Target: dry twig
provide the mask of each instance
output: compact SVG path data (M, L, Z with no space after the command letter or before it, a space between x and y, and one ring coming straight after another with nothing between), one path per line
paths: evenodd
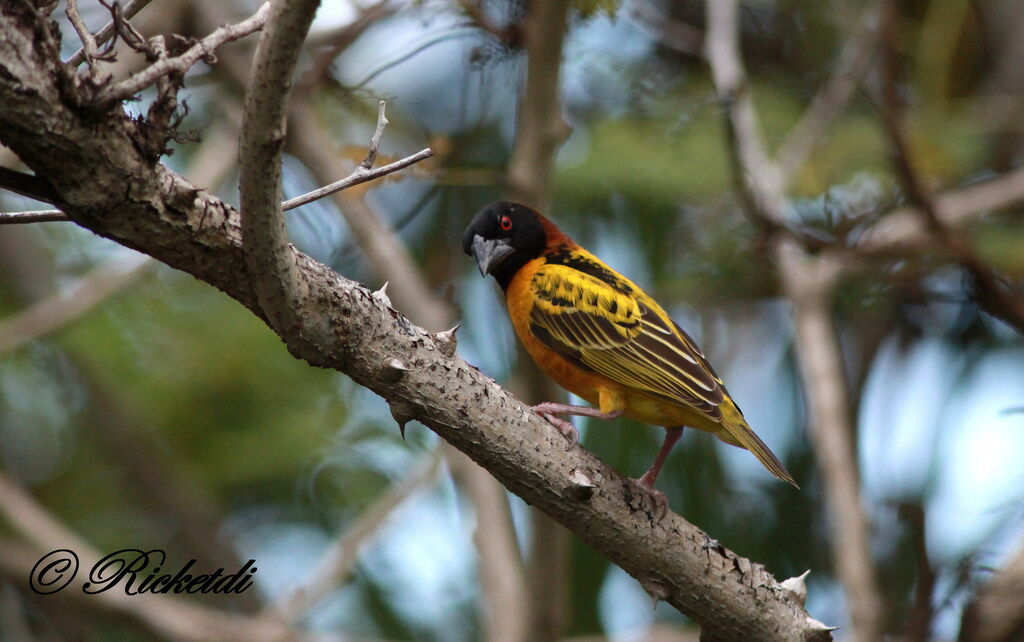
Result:
M85 60L90 69L90 73L94 73L94 63L97 53L97 43L95 38L85 24L79 13L77 0L67 0L66 8L65 12L68 19L77 33L82 43L82 49Z
M130 0L122 7L119 2L115 0L112 6L113 19L102 27L93 37L96 46L102 45L117 34L118 24L126 21L134 16L149 4L152 0ZM68 65L77 66L86 60L87 53L84 46L69 58Z
M270 2L265 2L252 16L236 24L222 26L190 47L178 56L162 58L124 81L104 88L95 97L96 103L102 108L109 107L121 101L129 99L161 78L173 73L184 74L201 59L209 59L221 45L247 36L263 27L269 17L270 9Z

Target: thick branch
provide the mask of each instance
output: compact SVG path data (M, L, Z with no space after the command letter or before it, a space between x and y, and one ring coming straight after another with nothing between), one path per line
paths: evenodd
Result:
M305 287L289 244L281 204L281 158L285 141L287 102L293 74L302 45L320 0L287 1L273 0L267 27L261 35L247 89L240 144L240 173L239 180L243 245L246 261L260 305L273 327L290 343L300 337L303 320L298 314Z
M337 369L381 395L408 416L414 416L478 462L515 493L553 517L641 581L646 588L699 621L710 638L755 640L828 639L827 629L809 618L798 600L759 565L735 555L678 516L670 513L658 524L647 512L647 494L579 446L566 452L562 436L483 374L449 353L452 345L413 325L379 297L297 252L295 262L310 290L297 313L323 321L305 328L306 358L315 365ZM238 214L220 200L197 189L162 166L149 164L131 138L133 130L126 118L112 116L100 127L83 123L52 87L51 60L36 53L33 21L8 15L27 11L24 5L4 5L6 39L0 43L0 140L12 148L29 167L52 182L68 214L77 223L125 245L139 249L220 288L262 317L241 250ZM398 358L408 371L388 366Z
M449 446L445 454L454 475L466 490L477 516L474 542L479 552L479 565L484 598L484 625L488 639L525 640L520 605L525 603L526 590L517 546L506 499L499 485L481 468ZM389 289L398 305L428 327L447 328L454 323L455 313L443 299L435 295L405 244L389 225L378 216L362 194L337 193L336 202L378 277L392 284ZM292 118L305 124L294 140L296 155L303 160L315 175L338 171L340 163L336 157L325 152L322 142L328 135L319 126L308 105L298 100ZM383 121L379 119L378 132Z

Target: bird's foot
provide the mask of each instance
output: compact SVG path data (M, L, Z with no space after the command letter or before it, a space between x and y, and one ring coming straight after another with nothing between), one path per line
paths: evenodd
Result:
M653 512L651 513L655 524L660 523L664 518L669 510L667 496L661 491L654 487L654 478L649 475L649 471L639 478L631 478L636 484L649 493L653 504Z
M568 442L566 450L571 448L579 441L579 434L577 429L569 422L549 412L545 412L543 406L546 404L541 404L530 408L553 425Z

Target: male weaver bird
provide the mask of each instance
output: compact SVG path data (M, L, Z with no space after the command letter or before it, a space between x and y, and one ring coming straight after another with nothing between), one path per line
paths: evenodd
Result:
M664 508L666 499L653 487L665 459L686 426L710 432L724 442L750 450L775 477L798 487L781 462L751 429L720 379L694 342L649 295L564 234L554 223L525 205L497 201L475 214L462 239L464 253L474 257L482 275L492 274L502 288L515 332L537 365L561 386L592 404L597 408L548 402L531 407L574 443L579 438L574 426L556 415L578 415L610 420L622 416L667 428L666 437L652 465L637 481Z

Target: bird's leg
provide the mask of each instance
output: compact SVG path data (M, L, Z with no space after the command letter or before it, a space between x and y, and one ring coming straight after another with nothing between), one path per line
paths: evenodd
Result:
M577 429L569 422L556 415L563 414L585 416L607 420L619 417L623 414L623 410L618 410L602 414L599 409L591 407L563 404L552 402L543 402L530 408L557 428L562 435L569 441L569 448L577 443L579 436Z
M639 478L634 479L637 484L649 492L654 500L657 514L656 521L660 522L666 513L668 508L667 499L663 492L653 488L664 462L675 443L682 436L683 426L677 427L666 427L666 435L662 445L654 461L648 470Z

